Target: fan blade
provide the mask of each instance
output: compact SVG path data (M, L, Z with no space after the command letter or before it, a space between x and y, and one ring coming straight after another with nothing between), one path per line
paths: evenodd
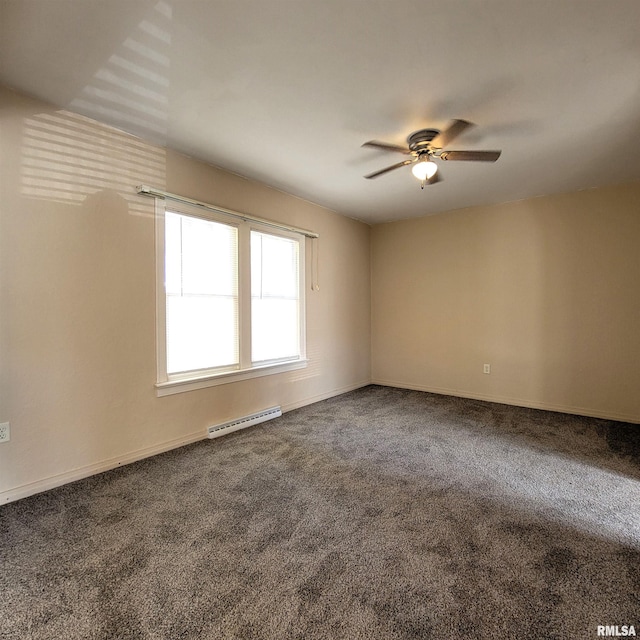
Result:
M414 160L406 160L393 165L378 171L364 176L365 178L370 179L375 178L383 174L414 162Z
M431 141L430 146L433 148L443 148L446 146L468 128L474 126L473 123L463 120L452 120L452 122L446 130L441 132Z
M469 151L471 150L455 151L443 151L439 157L441 160L450 161L472 161L495 162L501 156L501 151Z
M407 148L396 145L391 144L377 141L374 140L363 143L361 146L368 146L390 151L398 152L406 154L411 154L411 151Z

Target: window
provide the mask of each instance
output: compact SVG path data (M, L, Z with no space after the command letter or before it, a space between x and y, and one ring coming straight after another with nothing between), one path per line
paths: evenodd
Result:
M253 363L294 358L300 353L299 311L300 290L299 281L299 241L291 239L251 230L251 305L252 335L252 359Z
M167 211L165 215L165 283L166 305L166 360L167 374L176 374L197 370L235 367L239 365L238 314L238 231L235 227Z
M184 204L168 203L157 204L158 287L157 304L158 366L158 394L163 395L298 368L305 366L304 297L304 236L293 232L274 230L258 223L238 220L222 213L206 213Z

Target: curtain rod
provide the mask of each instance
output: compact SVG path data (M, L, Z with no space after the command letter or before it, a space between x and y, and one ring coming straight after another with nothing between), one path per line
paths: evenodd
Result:
M251 221L275 228L295 232L310 238L319 238L319 234L308 230L292 226L274 222L257 217L226 209L203 202L192 199L167 192L144 185L140 185L135 188L138 194L174 200L183 203L197 206L215 212L221 213L241 219L245 221Z

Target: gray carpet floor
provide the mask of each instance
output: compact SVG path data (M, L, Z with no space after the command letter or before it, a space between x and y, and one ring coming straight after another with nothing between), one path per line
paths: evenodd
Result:
M368 639L596 639L598 625L633 625L640 635L640 426L389 388L372 386L288 413L275 420L211 441L204 441L0 507L0 638L4 639Z

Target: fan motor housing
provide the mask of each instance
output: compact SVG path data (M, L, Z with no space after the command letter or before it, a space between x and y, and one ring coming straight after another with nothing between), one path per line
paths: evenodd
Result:
M440 132L439 130L431 129L423 129L425 130L420 130L413 133L406 139L410 150L416 152L424 151L430 148L430 143Z

